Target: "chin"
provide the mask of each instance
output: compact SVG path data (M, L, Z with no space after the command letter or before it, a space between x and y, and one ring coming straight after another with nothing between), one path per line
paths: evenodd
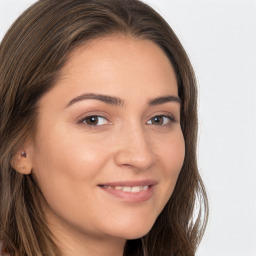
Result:
M133 225L129 225L128 227L124 228L123 229L116 232L118 237L119 237L123 238L127 240L131 240L138 239L146 235L151 229L154 223L146 224L148 223L139 223L141 224Z

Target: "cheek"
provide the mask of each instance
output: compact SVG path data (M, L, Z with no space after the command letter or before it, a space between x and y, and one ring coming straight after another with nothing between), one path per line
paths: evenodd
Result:
M49 173L53 175L71 176L75 179L80 179L84 176L93 175L95 170L99 164L101 166L101 159L103 161L104 157L100 148L99 143L93 143L87 139L69 130L58 127L50 131L44 130L44 132L39 133L36 150L35 152L34 163L35 171L42 172L39 170L44 170L43 172Z
M163 161L165 165L165 170L167 175L171 174L178 175L182 167L184 161L185 153L185 144L183 135L181 130L177 132L172 136L169 137L171 138L166 138L166 139L162 147L161 154Z
M175 186L182 167L183 165L185 154L185 144L182 132L180 130L180 132L166 140L161 149L162 164L163 176L163 183L166 190L163 196L165 200L169 199L173 191Z
M93 187L95 179L102 168L104 158L99 156L99 152L98 147L90 145L89 143L77 138L71 134L58 130L58 132L53 132L53 130L46 136L39 134L36 147L33 158L33 173L49 205L61 209L62 206L66 207L67 203L71 205L74 204L71 208L75 208L76 199L80 198L82 194L85 195L89 194L91 188Z
M65 219L69 219L72 217L78 219L80 212L86 212L86 208L91 201L91 195L96 183L97 177L103 168L106 158L99 150L98 144L92 144L88 141L83 141L80 136L79 139L75 134L63 132L59 128L58 132L53 132L53 129L46 137L41 134L39 134L33 158L33 173L44 196L51 210L50 212L56 212Z

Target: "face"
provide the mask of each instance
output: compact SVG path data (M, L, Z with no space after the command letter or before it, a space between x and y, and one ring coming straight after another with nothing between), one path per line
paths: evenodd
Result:
M180 125L180 104L174 70L165 54L157 45L150 41L117 36L94 40L88 44L74 50L63 69L57 84L39 100L39 121L36 138L31 151L32 171L47 202L45 210L49 225L61 226L76 234L94 237L114 237L124 239L133 239L143 236L149 231L166 204L172 193L183 163L185 149L183 136Z

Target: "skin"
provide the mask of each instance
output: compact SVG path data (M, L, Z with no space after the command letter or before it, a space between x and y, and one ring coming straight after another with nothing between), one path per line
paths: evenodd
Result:
M42 97L39 103L39 122L35 142L24 145L26 155L20 158L30 168L38 183L47 202L44 208L49 226L64 256L71 255L81 256L90 255L122 255L126 240L142 237L149 231L171 196L184 160L185 149L183 136L180 125L180 103L172 100L161 104L149 105L149 101L159 97L178 96L177 84L174 71L167 57L157 45L150 41L115 35L95 40L74 50L62 70L60 78L55 87ZM141 202L131 202L119 198L106 192L97 185L118 181L138 181L147 179L157 181L153 190L153 194L148 200ZM120 98L122 102L118 104L111 104L95 99L86 99L76 98L86 93L101 94ZM91 126L89 116L99 116Z

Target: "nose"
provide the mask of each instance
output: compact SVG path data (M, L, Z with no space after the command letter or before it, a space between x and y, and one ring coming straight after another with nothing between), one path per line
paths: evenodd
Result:
M115 163L119 166L125 167L129 167L138 170L145 170L150 168L154 164L156 160L156 156L154 152L149 138L142 128L135 128L131 129L122 129L118 135L117 150L114 157Z

